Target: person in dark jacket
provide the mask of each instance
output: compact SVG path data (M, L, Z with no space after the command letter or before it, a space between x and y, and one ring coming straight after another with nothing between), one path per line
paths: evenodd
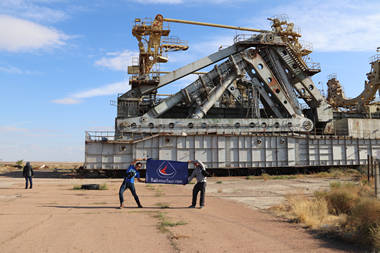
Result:
M188 184L195 176L197 181L193 189L192 204L188 207L191 208L195 208L198 193L201 192L200 197L200 208L204 207L205 196L206 186L206 181L208 174L208 173L205 166L201 161L197 160L193 161L188 161L189 163L193 163L195 167L192 173L188 179Z
M130 189L131 192L138 206L138 208L142 208L140 201L135 189L134 182L135 176L139 182L144 182L144 181L140 179L140 174L138 170L142 167L141 163L136 161L146 160L144 159L137 159L133 161L132 161L130 165L126 171L126 175L125 176L122 184L119 190L120 209L125 207L124 206L124 199L123 194L126 189Z
M25 179L26 183L25 185L25 189L29 188L28 187L28 180L30 183L30 189L32 189L32 177L34 176L34 172L32 166L31 167L30 162L26 162L26 164L23 169L23 175Z

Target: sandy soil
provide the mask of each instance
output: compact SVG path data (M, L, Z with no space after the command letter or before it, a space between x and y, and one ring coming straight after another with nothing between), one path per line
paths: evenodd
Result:
M216 183L222 179L209 178L205 209L188 209L191 199L191 190L194 185L146 185L142 183L136 183L136 188L144 208L138 209L130 193L125 191L127 208L118 210L118 189L123 179L77 179L35 178L33 190L24 190L24 179L0 175L0 252L210 252L359 252L348 245L319 239L299 225L284 222L258 209L267 206L251 200L256 196L262 200L266 190L282 188L277 195L285 195L286 188L293 189L297 184L296 180L276 180L264 182L263 180L247 180L243 178L223 179L222 183ZM73 190L73 186L85 183L106 183L109 189L100 191ZM172 227L159 226L162 221L171 222ZM307 182L298 182L298 184L312 185ZM259 194L257 189L264 189ZM177 222L183 225L172 225ZM322 186L327 184L322 181Z

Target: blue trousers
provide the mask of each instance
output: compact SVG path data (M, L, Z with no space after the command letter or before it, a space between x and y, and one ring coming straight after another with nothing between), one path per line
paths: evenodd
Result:
M119 192L119 196L120 204L123 204L124 200L123 194L126 189L130 189L131 192L138 206L141 206L138 196L135 189L134 183L129 182L124 180L120 188Z
M30 190L32 187L32 176L25 176L25 182L26 180L25 185L25 189L29 188L28 187L28 180L30 183Z

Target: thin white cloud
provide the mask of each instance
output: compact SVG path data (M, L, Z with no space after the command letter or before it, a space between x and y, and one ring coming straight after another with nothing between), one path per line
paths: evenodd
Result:
M72 97L80 99L81 98L88 98L92 97L99 96L111 95L120 93L125 92L129 89L129 81L121 81L123 82L118 82L105 85L101 87L80 92L77 93L72 95Z
M77 104L81 102L81 100L73 98L67 97L67 98L52 100L53 103L60 104Z
M184 3L184 0L132 0L135 2L145 4L179 4Z
M132 64L132 58L138 56L138 52L135 51L125 50L121 52L115 52L107 53L107 56L100 59L95 62L95 65L105 67L112 70L119 71L126 71L128 66Z
M205 1L201 0L131 0L131 1L143 4L191 4L196 3L201 4L199 3L205 4ZM207 3L208 4L229 4L233 1L229 0L208 0ZM235 2L247 2L250 0L236 0L232 2L235 4L237 3Z
M0 131L4 133L26 133L30 132L30 130L26 128L22 128L8 125L4 125L0 126Z
M52 100L51 102L59 104L76 104L81 103L84 99L98 96L115 95L119 93L125 93L128 89L129 91L129 82L127 81L121 81L123 82L118 82L109 84L96 88L78 92L70 95L67 97L60 99Z
M203 54L203 56L205 56L209 54L217 52L219 49L223 49L233 44L233 40L234 36L231 32L230 34L232 35L228 36L224 35L225 36L219 36L213 37L206 39L203 41L193 45L191 45L191 49Z
M55 22L63 20L67 18L67 14L64 11L51 8L50 4L58 2L63 2L59 0L49 0L43 1L37 0L0 0L0 13L18 17L23 18L34 20L36 21Z
M309 0L305 1L294 1L286 4L281 4L273 8L263 16L251 20L253 24L262 23L263 19L276 13L287 13L291 21L301 28L302 38L306 41L312 42L314 49L318 51L374 51L380 44L380 12L379 14L380 5L380 1L371 1L337 0L333 1L315 0Z
M8 51L12 52L29 51L39 49L45 49L58 47L64 45L66 40L68 39L68 36L63 33L52 28L40 25L36 23L21 19L5 15L0 15L0 51ZM11 27L13 29L8 29Z
M0 66L0 72L11 74L19 74L17 75L25 74L29 75L38 73L38 72L27 70L23 70L19 68L12 66L9 65L5 66Z

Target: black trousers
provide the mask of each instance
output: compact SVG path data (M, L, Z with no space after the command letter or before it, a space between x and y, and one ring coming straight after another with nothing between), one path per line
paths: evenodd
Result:
M138 196L135 189L134 183L129 182L125 181L124 181L121 186L119 190L119 194L120 204L123 204L124 200L123 194L126 189L130 189L131 192L138 206L141 206Z
M206 182L200 182L196 183L193 189L193 195L192 202L192 206L195 206L196 204L196 203L198 192L201 192L200 197L200 206L204 206L205 197L206 185L207 185Z

